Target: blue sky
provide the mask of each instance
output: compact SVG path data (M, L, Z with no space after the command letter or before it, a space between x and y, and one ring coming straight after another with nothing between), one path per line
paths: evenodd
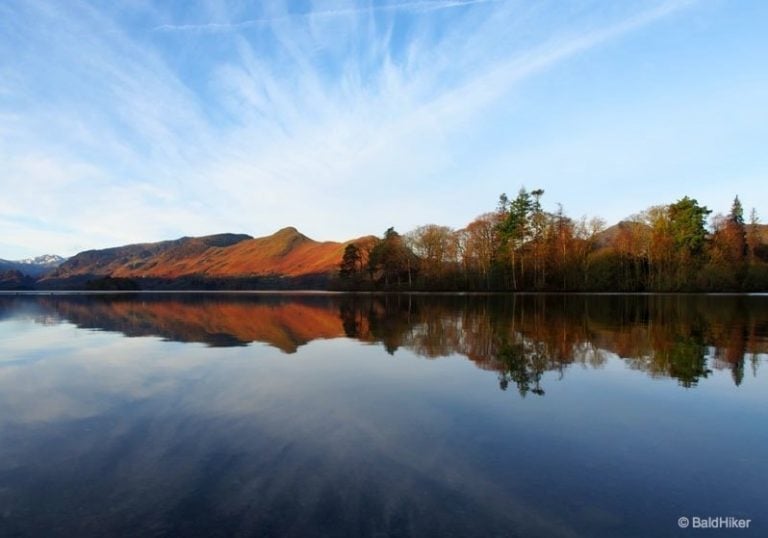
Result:
M242 2L153 2L137 0L110 2L39 2L9 0L0 6L0 258L16 258L48 252L70 255L85 249L230 231L264 236L291 224L317 240L343 240L396 227L401 233L428 222L460 227L494 207L501 191L513 194L522 186L545 189L544 209L554 210L560 202L571 217L600 216L611 223L649 207L690 195L717 212L726 212L735 194L768 219L768 2L711 0L603 1L434 0Z

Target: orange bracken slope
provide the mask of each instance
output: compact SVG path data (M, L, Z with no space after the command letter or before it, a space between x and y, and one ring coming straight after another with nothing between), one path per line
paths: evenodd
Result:
M84 275L109 275L113 277L126 277L175 278L192 275L216 278L262 276L297 277L309 275L328 274L336 272L346 246L353 242L363 245L373 240L370 236L347 242L317 242L303 235L294 228L289 226L268 237L255 238L245 235L224 234L197 238L183 238L172 241L135 245L83 252L67 260L49 278L66 278Z

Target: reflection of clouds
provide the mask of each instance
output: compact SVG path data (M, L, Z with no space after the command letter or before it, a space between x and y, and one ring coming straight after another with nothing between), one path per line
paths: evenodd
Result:
M478 466L478 460L464 457L473 449L473 438L454 439L452 433L458 425L452 408L424 403L424 395L440 400L445 389L429 386L437 372L429 362L383 358L381 349L340 340L315 342L303 349L301 358L285 355L265 345L224 349L166 342L153 338L126 338L109 333L83 332L74 344L75 327L64 325L52 328L39 326L27 334L26 350L17 344L16 358L41 346L58 351L41 361L15 361L0 368L0 425L7 441L0 449L0 472L8 471L12 462L39 461L34 467L26 467L27 481L46 480L57 487L48 500L57 508L39 516L50 525L87 534L82 522L55 520L79 504L93 513L111 513L109 520L91 521L91 530L119 532L110 525L123 519L146 528L178 524L176 513L192 495L210 517L237 517L249 529L269 524L296 536L327 525L370 525L395 532L401 524L415 533L433 532L428 514L448 513L433 523L442 534L454 529L469 532L476 526L498 531L512 524L552 536L569 536L568 531ZM33 503L35 493L19 486L10 500L0 491L0 501L13 508ZM469 363L456 361L463 370L476 371Z
M44 329L33 323L32 318L26 319L23 318L0 322L0 341L2 341L2 356L0 356L0 369L16 363L30 363L48 359L57 354L67 355L78 352L83 333L77 331L70 325L59 324L48 326Z
M391 356L382 348L343 338L311 341L291 355L265 344L223 348L77 328L67 323L44 327L27 318L0 322L5 354L0 367L0 474L10 486L0 490L0 504L16 515L38 504L41 487L50 492L30 534L54 527L66 535L116 535L145 530L167 535L256 533L270 528L277 535L322 535L332 528L353 529L355 534L574 536L599 518L599 525L628 525L627 502L624 487L634 496L655 492L652 478L644 478L650 462L638 458L656 458L685 473L698 466L690 448L703 421L687 420L668 402L707 394L706 420L724 416L716 404L727 401L753 419L763 407L765 380L735 389L731 383L708 384L689 396L670 383L650 383L646 374L627 372L628 361L575 333L562 348L568 364L581 364L570 383L555 383L556 371L549 372L547 398L519 400L498 391L484 360L493 360L493 340L500 335L535 359L548 367L546 342L561 342L518 322L516 333L506 326L493 333L491 323L457 319L464 311L422 309L410 314L414 318L436 320L437 325L381 323L403 318L372 319L370 341L398 340L402 346ZM717 452L728 452L732 438L748 439L757 447L760 433L733 421ZM415 360L417 356L436 357L452 353L441 361ZM663 445L670 435L666 428L675 433L675 445ZM596 508L581 512L584 502ZM613 345L606 331L605 346ZM685 452L686 462L674 459Z
M176 375L193 369L205 361L203 354L196 358L195 348L180 353L171 351L179 345L167 344L169 351L159 350L157 338L126 339L98 332L83 332L70 325L59 325L54 327L37 327L23 331L15 337L4 340L5 364L0 363L0 417L9 422L47 421L68 418L80 418L97 415L115 405L128 400L144 399L175 388L181 380Z
M125 336L150 336L172 341L227 347L263 342L290 354L319 339L333 340L346 333L361 341L383 345L390 353L402 348L423 357L464 356L483 369L495 372L500 389L516 386L520 394L546 394L545 372L556 372L560 378L575 364L599 369L618 357L629 367L658 378L673 377L686 387L696 386L700 379L711 377L709 362L717 371L730 369L735 384L742 385L745 376L755 378L767 340L758 321L766 317L766 303L752 299L747 310L738 298L691 297L680 303L667 297L569 297L483 298L465 303L456 298L415 296L403 301L374 296L368 298L330 295L145 295L0 297L0 317L8 319L0 325L0 336L4 341L4 364L47 360L51 348L61 357L72 356L84 375L101 376L103 389L130 397L149 397L167 384L170 391L180 380L173 376L145 379L143 360L157 349L140 337L109 351L109 344L121 341L118 336L95 336L92 331L116 331ZM206 353L196 345L181 346L167 342L157 363L169 369L174 367L170 355L201 356L199 371L205 371L209 356L252 357L255 351ZM70 409L74 406L59 402L49 405L21 406L20 415L25 417L33 408L46 417L46 410ZM127 387L115 387L114 372L98 373L112 358L120 363L121 378ZM63 320L48 331L40 331L33 321L55 319ZM292 373L280 378L267 371L266 376L273 383L290 383ZM80 349L98 349L99 356L84 362L90 355ZM190 374L194 371L186 360L177 366ZM229 411L248 401L246 397L230 403ZM132 373L121 364L127 360L140 370ZM668 318L679 320L674 323L647 323ZM21 383L38 386L42 378ZM707 314L700 318L689 315L698 310ZM751 364L743 364L748 353ZM66 395L79 393L74 387ZM82 346L84 338L93 344Z

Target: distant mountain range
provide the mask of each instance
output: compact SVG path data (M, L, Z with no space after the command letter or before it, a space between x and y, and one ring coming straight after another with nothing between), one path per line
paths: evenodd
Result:
M59 255L46 254L33 258L29 258L21 260L6 260L0 259L0 273L4 273L10 271L17 271L25 275L32 277L39 277L49 272L67 260Z
M320 242L310 239L291 226L268 236L256 238L243 234L221 234L123 246L82 252L68 259L49 254L22 260L0 260L0 289L94 289L98 290L133 289L269 289L325 288L336 275L346 246L353 242L364 249L372 247L377 239L371 235L344 242ZM628 222L621 222L604 230L597 235L594 247L599 250L612 248L629 228L644 225ZM760 242L768 245L768 226L759 225Z
M135 283L143 289L225 288L285 288L322 286L336 273L346 245L352 242L363 243L372 242L374 238L366 237L346 242L320 242L312 240L291 226L269 236L257 238L242 234L221 234L202 237L184 237L176 240L132 245L105 249L84 251L65 261L38 280L36 286L42 289L81 289L87 285L99 289L112 289L125 283Z

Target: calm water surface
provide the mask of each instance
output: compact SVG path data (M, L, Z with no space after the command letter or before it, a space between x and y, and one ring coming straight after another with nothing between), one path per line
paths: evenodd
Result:
M143 295L0 295L0 536L500 536L543 537L768 536L768 297L720 296L529 296ZM750 530L680 530L677 523L680 516L732 516L752 519Z

